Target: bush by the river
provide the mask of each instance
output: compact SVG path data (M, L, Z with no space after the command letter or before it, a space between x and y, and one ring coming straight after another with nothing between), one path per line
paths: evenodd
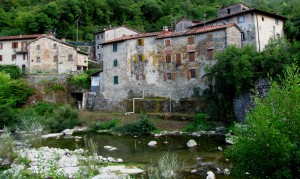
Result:
M89 130L92 131L107 130L113 129L113 128L117 127L120 123L121 122L117 119L114 119L104 122L101 121L93 123L89 126Z
M294 66L286 70L283 78L280 78L280 82L271 81L271 87L268 93L268 97L255 99L254 109L247 115L245 127L236 130L236 137L235 144L227 152L228 158L232 160L234 165L232 173L240 178L298 178L300 175L300 95L300 73L299 69Z
M211 122L206 120L207 118L207 114L204 114L200 113L195 115L195 119L183 129L183 131L188 132L205 131L212 130L214 128L214 124Z
M147 115L143 114L140 114L139 119L137 122L133 123L126 124L123 126L117 127L113 129L116 132L127 135L129 134L134 135L142 135L149 134L153 131L157 129L154 125L149 119Z

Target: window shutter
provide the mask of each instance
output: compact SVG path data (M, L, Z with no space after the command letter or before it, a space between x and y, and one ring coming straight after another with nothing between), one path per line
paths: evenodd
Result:
M142 62L146 61L145 60L145 56L146 55L142 54Z
M145 74L143 74L143 80L147 79L146 78Z
M191 75L189 70L187 70L187 77L189 81L191 79Z
M141 39L142 43L142 46L144 46L144 39Z
M139 74L136 74L136 80L139 80Z
M164 81L168 80L167 79L167 75L168 74L164 73Z
M171 76L171 79L174 80L175 80L175 73L173 72Z
M176 55L176 62L177 66L180 66L181 64L181 54L179 53L177 54Z
M138 62L138 54L135 54L135 62Z
M139 39L136 39L136 46L140 45L139 44Z

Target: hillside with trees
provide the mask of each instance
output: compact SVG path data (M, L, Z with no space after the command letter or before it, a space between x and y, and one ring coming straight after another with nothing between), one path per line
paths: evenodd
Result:
M236 0L12 0L10 1L0 1L0 36L43 33L55 32L58 38L65 37L70 40L76 40L78 25L78 39L81 41L94 41L94 31L102 30L105 27L112 27L121 25L125 25L139 31L160 31L164 25L172 29L175 23L183 17L194 20L204 21L216 17L216 10L221 7L242 1ZM300 15L300 2L297 0L243 0L242 2L252 8L257 8L288 17L291 20L286 23L286 31L289 37L299 39Z

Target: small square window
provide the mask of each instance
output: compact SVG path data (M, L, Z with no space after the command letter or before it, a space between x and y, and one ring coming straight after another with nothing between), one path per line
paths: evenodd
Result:
M81 66L77 66L77 71L81 71L82 67Z
M12 55L12 61L16 61L16 55Z
M213 49L209 49L208 51L207 49L207 58L209 59L213 59Z
M118 61L115 59L113 63L114 67L118 67Z
M40 50L40 45L37 45L37 50Z
M144 44L144 39L137 39L137 46L143 46Z
M171 54L167 54L166 57L166 63L171 63Z
M14 49L18 48L18 42L12 42L12 48Z
M164 43L165 41L165 46L170 46L171 44L171 40L169 39L165 39Z
M117 50L117 43L113 43L113 52L116 52Z
M190 52L188 53L189 57L189 61L192 62L190 61L195 61L195 52Z
M53 62L58 62L58 55L55 55L53 58Z
M194 69L190 69L190 76L191 80L192 78L196 78L196 70Z
M68 56L68 61L73 61L73 56L74 55L70 54Z
M54 44L53 48L56 49L57 49L57 44Z
M119 83L118 80L118 76L114 76L114 84L118 84Z
M238 23L241 23L245 21L244 18L244 16L239 16L238 19Z
M188 37L188 44L194 44L194 37L192 36L193 37Z
M39 58L38 56L36 61L37 63L41 62L40 56Z

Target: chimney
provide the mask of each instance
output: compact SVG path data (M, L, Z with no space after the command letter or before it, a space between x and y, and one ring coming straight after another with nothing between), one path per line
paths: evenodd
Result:
M166 32L168 31L168 26L163 26L163 31L167 31Z

